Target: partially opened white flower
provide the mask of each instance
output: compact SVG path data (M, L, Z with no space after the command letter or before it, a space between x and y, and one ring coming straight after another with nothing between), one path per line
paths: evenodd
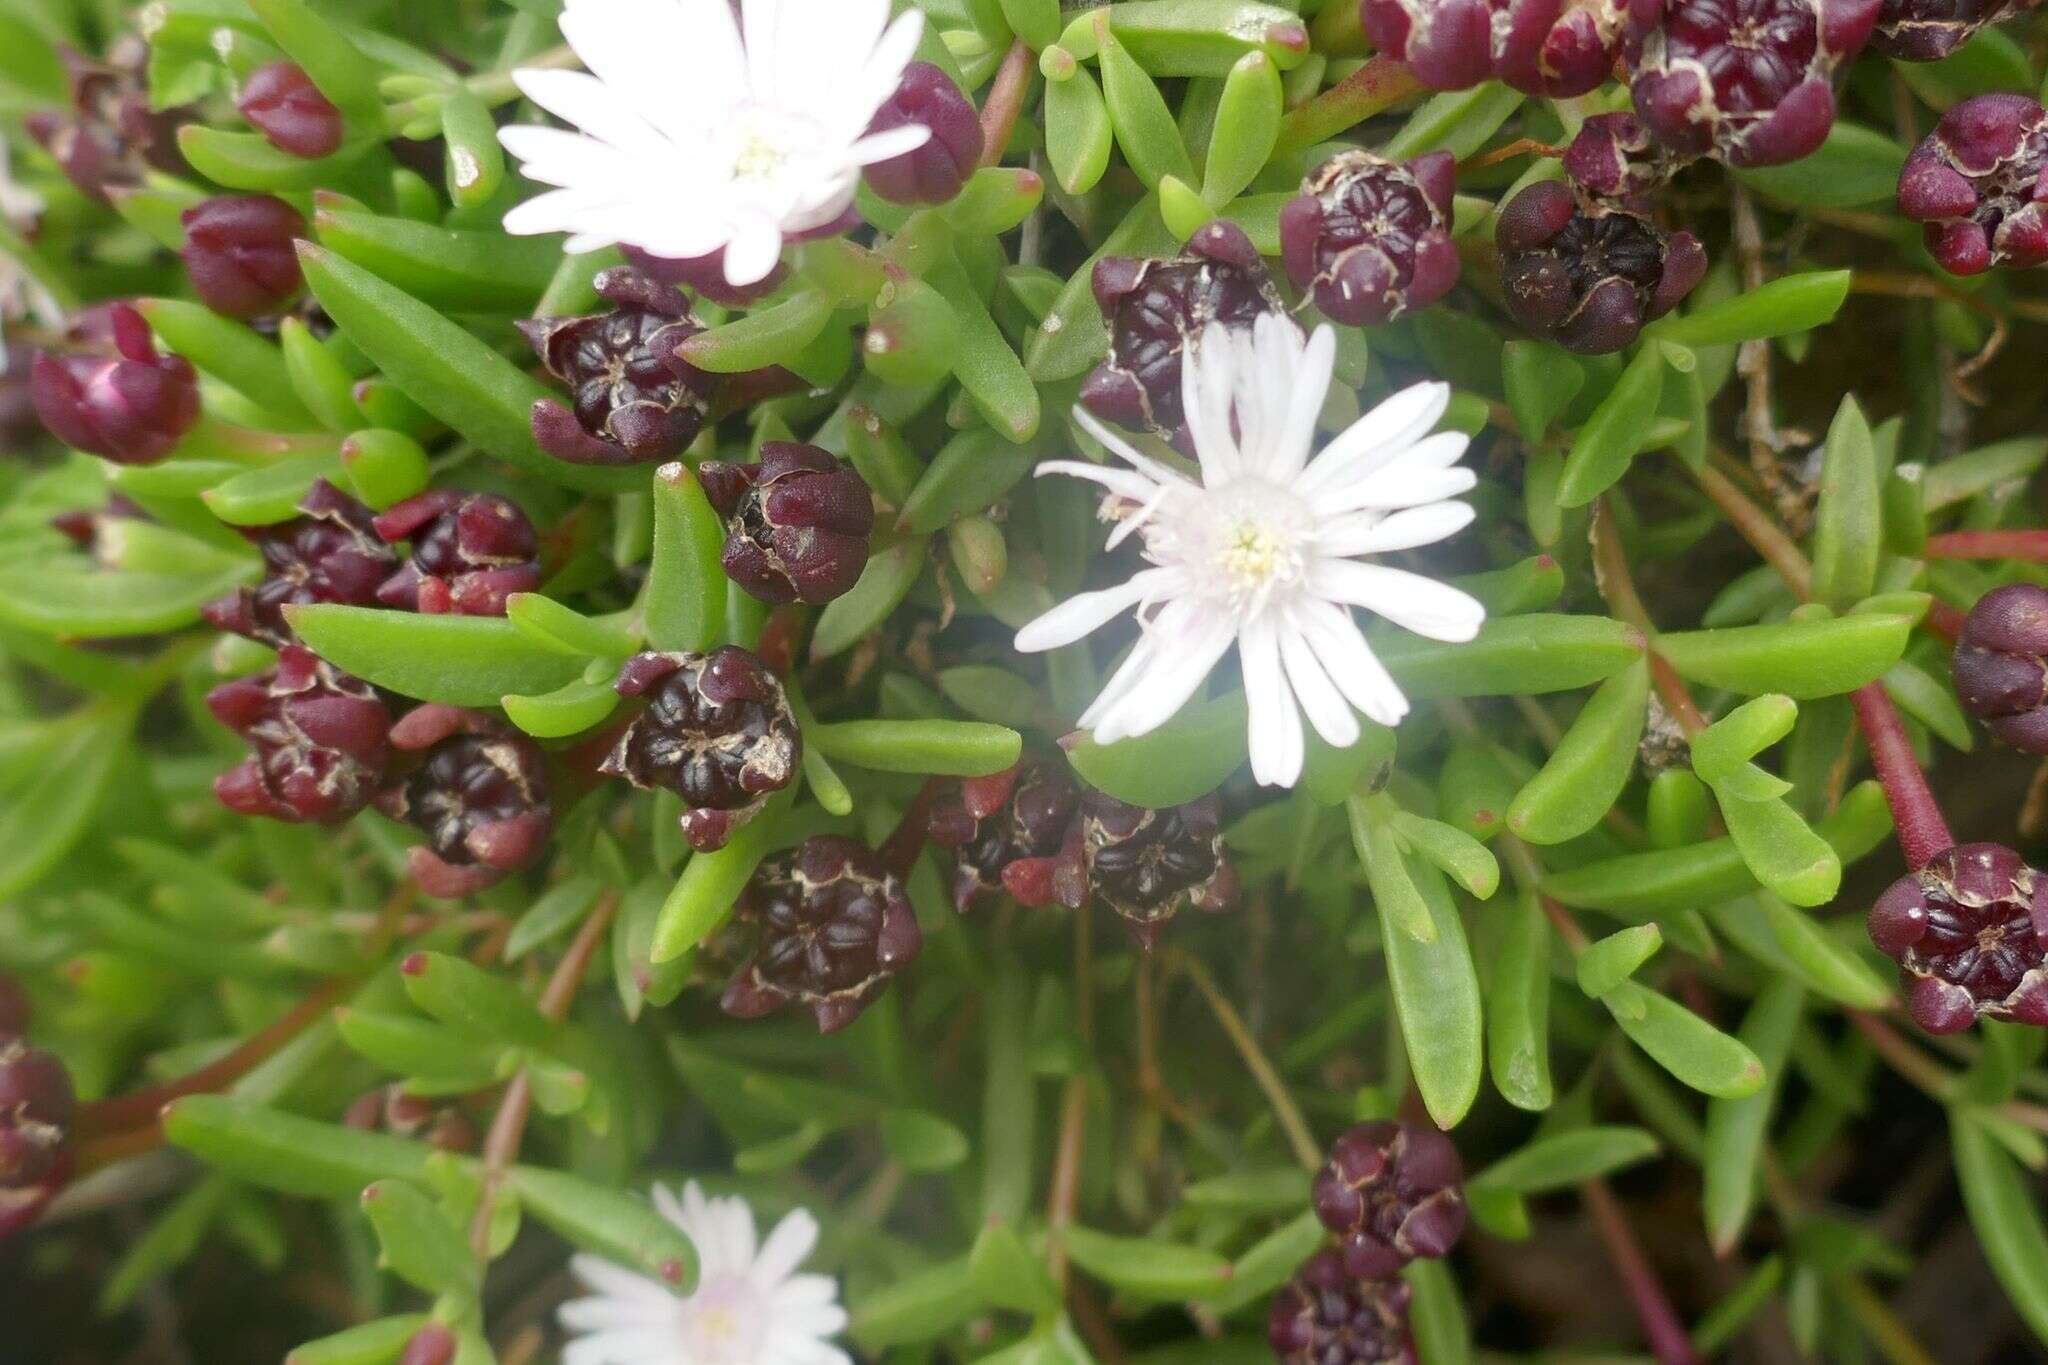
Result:
M1327 325L1308 338L1279 314L1266 314L1249 330L1212 324L1186 356L1182 379L1187 422L1200 465L1197 479L1145 454L1077 407L1074 418L1131 468L1074 461L1046 462L1037 470L1101 483L1121 505L1110 546L1137 532L1148 565L1120 586L1073 596L1022 629L1015 640L1020 651L1044 651L1076 641L1135 606L1143 628L1139 640L1079 721L1101 743L1141 735L1166 722L1190 699L1235 644L1249 710L1249 753L1253 774L1263 784L1292 786L1304 764L1303 712L1329 745L1349 747L1361 734L1354 708L1380 724L1398 724L1409 703L1367 643L1351 610L1359 607L1433 640L1473 639L1485 616L1479 601L1439 581L1361 557L1428 545L1469 525L1473 509L1453 500L1477 482L1471 471L1454 466L1468 444L1463 433L1430 433L1447 407L1450 388L1438 382L1416 385L1388 398L1310 458L1332 371L1335 338Z
M757 283L773 271L786 238L828 226L851 206L861 167L916 149L930 134L922 124L866 135L870 121L897 87L922 33L922 17L915 9L889 24L890 0L742 0L740 24L725 0L568 0L559 27L588 72L527 69L513 73L521 92L580 131L528 126L505 127L499 137L529 178L555 187L508 212L503 225L514 234L569 232L568 250L582 252L622 243L665 258L703 257L723 249L726 280L736 287Z
M847 1314L837 1301L837 1283L828 1275L795 1273L817 1243L818 1222L804 1209L788 1213L758 1247L754 1216L744 1200L736 1197L706 1198L694 1180L685 1185L681 1199L657 1183L652 1192L659 1213L691 1239L699 1258L699 1279L692 1294L680 1298L660 1282L591 1255L573 1256L570 1269L594 1294L564 1303L558 1312L562 1326L576 1335L564 1349L562 1365L851 1365L847 1353L828 1340L846 1326Z

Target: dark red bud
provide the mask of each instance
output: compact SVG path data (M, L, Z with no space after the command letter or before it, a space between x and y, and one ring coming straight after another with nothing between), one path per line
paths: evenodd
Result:
M274 147L297 157L311 159L328 156L340 147L344 134L343 118L337 107L318 91L302 68L289 61L279 61L257 68L243 83L236 105L240 113Z

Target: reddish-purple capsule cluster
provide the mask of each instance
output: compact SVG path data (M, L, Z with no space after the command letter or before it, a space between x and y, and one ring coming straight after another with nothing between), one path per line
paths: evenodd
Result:
M1501 280L1508 310L1526 327L1574 351L1593 354L1617 351L1635 340L1646 323L1667 313L1700 281L1708 265L1703 247L1689 232L1667 233L1645 216L1616 201L1577 194L1563 182L1547 181L1526 188L1499 212L1496 240L1501 254Z
M416 708L390 728L391 745L403 754L417 755L417 766L376 794L377 805L386 815L410 823L427 835L428 843L411 851L409 871L423 892L445 898L468 895L536 862L554 825L546 762L536 743L501 722L462 708L433 704Z
M1964 1030L1982 1016L2048 1027L2048 968L2044 968L2043 930L2048 930L2048 881L2006 846L1975 842L1945 850L1889 888L1871 908L1866 927L1875 946L1898 962L1909 1014L1924 1030L1938 1035Z
M1632 205L1641 203L1646 195L1667 182L1683 161L1659 145L1639 119L1629 113L1609 113L1588 118L1563 155L1562 164L1568 178L1590 196Z
M757 464L743 465L709 462L699 466L698 477L711 504L728 525L722 563L727 575L750 595L770 603L824 604L849 591L865 569L874 519L873 499L867 484L852 467L817 446L792 442L765 442Z
M1220 802L1214 793L1183 805L1162 809L1134 806L1092 789L1083 794L1081 805L1082 840L1090 887L1097 897L1124 920L1127 929L1139 946L1149 949L1167 922L1189 905L1210 911L1225 909L1234 895L1236 881L1225 857L1220 827Z
M70 1076L62 1062L50 1054L31 1047L17 1034L0 1033L0 1239L32 1224L69 1177L72 1164L70 1137L77 1104Z
M938 805L929 822L933 841L954 848L953 901L963 913L986 898L1005 894L1026 908L1058 903L1077 910L1086 904L1089 886L1079 823L1080 790L1061 765L1033 760L994 776L962 780L957 798Z
M236 99L237 110L274 148L305 160L324 157L339 149L345 132L341 111L319 92L303 69L290 61L277 61L255 69L244 81Z
M219 196L201 201L180 215L185 238L180 253L195 294L213 310L242 320L279 312L301 289L303 280L294 242L305 234L305 220L298 210L273 195Z
M1362 1279L1348 1272L1336 1250L1325 1249L1312 1256L1276 1295L1267 1318L1268 1342L1282 1365L1418 1365L1410 1322L1412 1290L1403 1280Z
M667 788L682 798L681 829L690 845L701 852L721 849L737 828L758 815L770 795L793 781L801 758L801 735L781 682L756 655L733 645L705 654L643 652L627 661L615 686L623 697L646 697L646 708L621 735L599 771L623 777L641 789Z
M762 863L740 898L737 914L760 934L755 950L728 987L721 1002L725 1012L739 1018L756 1018L793 1003L809 1008L822 1034L849 1025L886 985L887 979L910 964L922 949L922 934L901 881L868 846L838 835L818 835Z
M599 296L614 306L607 313L521 322L520 328L550 373L570 388L571 406L547 398L535 402L530 420L537 442L551 455L573 463L599 465L631 464L673 458L697 438L721 381L679 359L677 346L702 331L684 292L639 270L620 268L601 272L592 283Z
M1450 233L1456 162L1449 152L1434 152L1401 164L1356 149L1333 156L1308 174L1299 195L1282 208L1280 223L1283 262L1290 280L1311 295L1317 308L1334 321L1359 326L1376 325L1437 301L1456 283L1461 266Z
M1973 97L1954 106L1907 159L1899 181L1898 204L1904 216L1924 224L1926 247L1943 268L1956 275L1974 275L1994 267L2023 268L2048 264L2048 113L2038 101L2024 95L1996 93Z
M182 356L158 353L145 318L133 306L120 302L91 309L75 317L67 331L65 350L38 352L31 368L30 389L37 416L51 433L70 446L128 466L152 464L164 459L198 420L200 408L196 371Z
M540 581L537 534L526 514L510 501L497 495L442 489L423 493L393 506L373 519L375 531L388 544L409 543L410 557L377 588L377 600L386 606L430 614L502 616L509 596L535 589Z
M1436 1258L1446 1254L1463 1233L1467 1219L1461 1159L1450 1139L1440 1132L1417 1125L1380 1121L1357 1124L1338 1138L1313 1183L1311 1201L1318 1218L1338 1239L1345 1269L1353 1276L1370 1280L1392 1276L1415 1257Z
M1197 230L1180 256L1170 260L1104 256L1092 270L1093 294L1110 329L1110 353L1084 381L1079 400L1096 417L1133 429L1151 430L1170 437L1184 432L1182 384L1183 354L1212 322L1247 328L1260 314L1285 310L1254 244L1240 227L1220 219Z
M320 478L299 505L300 515L287 521L241 531L261 553L266 571L258 585L238 589L206 606L204 618L215 627L278 647L297 639L284 616L284 607L305 604L375 605L378 589L399 567L398 557L376 534L369 507Z
M1886 56L1909 61L1935 61L1947 56L1981 29L1998 21L2012 8L2011 0L1883 0L1870 46ZM2032 7L2024 0L2020 8Z
M1628 34L1629 0L1362 0L1360 21L1378 49L1403 61L1423 86L1440 90L1462 89L1495 78L1524 93L1552 98L1571 98L1592 91L1607 78Z
M908 65L897 90L878 110L867 131L872 134L912 125L923 125L931 134L924 146L867 167L863 175L869 187L884 199L901 204L941 204L953 198L976 169L984 153L984 136L974 104L936 64L918 61Z
M137 39L121 39L104 62L92 60L67 47L60 50L69 82L69 111L36 110L25 117L24 128L83 194L104 202L110 190L137 187L148 169L181 170L172 142L174 114L152 109L146 71L149 50Z
M2014 583L1981 596L1964 621L1952 659L1952 679L1957 697L1966 711L1984 722L1995 736L2025 753L2048 755L2048 589L2032 583Z
M207 705L217 720L251 744L252 755L216 779L215 792L221 803L237 813L292 822L334 823L351 817L367 805L382 781L389 754L390 713L374 688L326 663L301 645L280 648L277 665L259 675L223 684L208 694Z

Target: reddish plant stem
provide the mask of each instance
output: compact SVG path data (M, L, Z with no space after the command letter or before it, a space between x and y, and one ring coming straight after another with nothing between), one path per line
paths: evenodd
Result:
M1967 617L1963 610L1939 598L1931 599L1923 624L1930 630L1943 637L1952 644L1957 641Z
M984 144L980 163L984 168L1000 164L1013 134L1031 83L1033 55L1029 46L1020 38L1014 40L992 82L980 113Z
M1654 649L1655 625L1638 594L1606 497L1594 503L1589 533L1597 591L1617 616L1642 631L1652 682L1664 706L1688 737L1706 729L1707 723L1679 673Z
M948 779L933 777L924 782L892 832L877 851L888 872L900 878L907 877L923 849L928 837L932 809L945 792Z
M1289 113L1283 121L1276 151L1285 154L1325 141L1409 97L1423 92L1420 84L1404 64L1384 55L1371 58L1350 76Z
M1812 567L1797 544L1766 513L1740 491L1730 480L1711 465L1694 468L1684 465L1690 475L1728 521L1777 572L1794 594L1802 600L1811 599Z
M1897 841L1909 867L1917 870L1955 842L1912 748L1899 713L1880 683L1872 682L1851 693L1856 716L1893 815Z
M775 607L762 629L755 645L755 652L769 669L779 677L788 677L793 667L797 643L803 631L805 612L794 604Z
M1594 1180L1581 1185L1581 1195L1601 1237L1608 1256L1637 1315L1647 1343L1660 1365L1703 1365L1682 1322L1642 1250L1617 1200L1602 1181Z
M2048 527L2018 530L1989 530L1959 531L1928 536L1922 551L1922 558L1956 560L2013 559L2039 563L2048 562Z

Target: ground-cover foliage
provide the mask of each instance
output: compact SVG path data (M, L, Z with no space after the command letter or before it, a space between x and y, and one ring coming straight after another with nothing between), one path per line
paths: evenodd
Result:
M378 1365L1007 1362L2010 1361L2048 1352L2048 879L2048 530L2040 527L2048 245L2047 28L1998 0L612 0L0 0L0 1359Z

